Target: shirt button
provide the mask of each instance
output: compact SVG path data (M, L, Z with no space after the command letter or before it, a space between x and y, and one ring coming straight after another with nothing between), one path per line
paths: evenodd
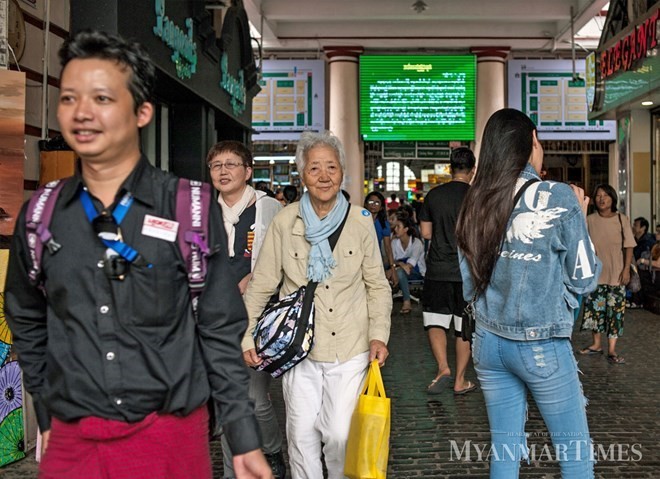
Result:
M327 289L329 289L329 286L327 285L324 287Z
M115 353L113 352L109 352L106 354L106 358L109 362L110 361L114 360L115 356Z
M104 266L104 262L103 260L99 260L97 263L97 267L99 268L103 268Z
M119 406L123 403L122 399L118 398L115 398L115 404Z
M331 335L334 336L337 334L334 332L332 332Z
M332 314L333 310L332 307L331 309L330 307L329 312L331 312Z
M532 338L536 336L536 332L535 331L531 331L529 334Z
M100 307L99 311L103 314L107 314L109 310L109 307L106 305L104 305Z

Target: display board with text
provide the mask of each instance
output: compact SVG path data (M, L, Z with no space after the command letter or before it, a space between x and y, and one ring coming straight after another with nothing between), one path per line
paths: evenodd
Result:
M549 140L576 139L589 140L608 139L615 140L615 121L588 120L587 87L585 79L585 60L576 60L574 75L572 60L512 60L508 62L509 75L509 106L523 111L536 123L540 139Z
M323 129L325 113L324 104L325 62L321 60L299 60L295 61L275 60L264 60L262 67L261 92L253 99L252 127L259 133L253 136L253 140L297 140L301 132L305 130L319 131Z
M459 140L468 141L475 139L476 91L476 58L472 55L439 56L425 55L365 55L360 58L359 72L360 120L360 133L365 141Z

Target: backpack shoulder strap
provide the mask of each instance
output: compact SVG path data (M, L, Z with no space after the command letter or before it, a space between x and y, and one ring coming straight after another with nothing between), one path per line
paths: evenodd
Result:
M36 284L43 290L43 279L41 276L41 270L43 250L45 244L51 254L55 254L62 246L56 243L49 229L53 214L56 201L62 188L66 182L66 178L50 182L42 186L34 193L29 201L26 213L26 235L31 265L28 274L31 281Z
M210 185L196 180L179 179L177 188L175 213L179 226L177 236L178 244L186 266L193 311L197 316L197 305L199 297L204 290L207 271L207 257L209 252L208 241L209 214L211 199Z

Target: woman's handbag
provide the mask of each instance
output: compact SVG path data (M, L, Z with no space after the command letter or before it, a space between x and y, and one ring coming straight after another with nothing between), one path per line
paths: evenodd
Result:
M253 369L267 372L273 377L278 377L306 358L313 347L314 339L314 294L318 283L312 281L273 304L269 303L259 317L253 333L256 353L263 361ZM335 247L350 211L350 204L345 216L338 228L327 238L332 251Z
M630 280L626 287L630 292L635 293L639 292L642 288L641 281L637 268L634 264L630 264Z
M474 305L476 301L477 297L476 291L472 299L466 306L463 311L462 315L461 328L460 334L463 341L468 341L472 345L472 339L476 326L476 321L474 311Z
M641 282L637 268L634 263L630 263L630 279L627 285L626 284L626 289L632 293L638 293L641 289ZM625 261L625 248L623 247L624 243L624 234L622 222L620 214L617 214L620 224L621 228L622 250L624 257L624 263Z
M390 399L386 397L378 360L373 360L365 381L365 385L360 395L352 418L346 450L344 473L349 479L386 479L389 449L390 421Z

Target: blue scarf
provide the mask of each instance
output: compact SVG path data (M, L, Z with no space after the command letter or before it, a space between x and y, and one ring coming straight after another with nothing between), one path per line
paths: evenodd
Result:
M330 213L321 221L313 208L308 192L304 193L300 201L300 209L305 228L305 238L311 245L307 268L307 279L319 283L331 276L331 271L336 265L328 239L339 226L343 220L350 205L340 190L337 195L337 199Z

